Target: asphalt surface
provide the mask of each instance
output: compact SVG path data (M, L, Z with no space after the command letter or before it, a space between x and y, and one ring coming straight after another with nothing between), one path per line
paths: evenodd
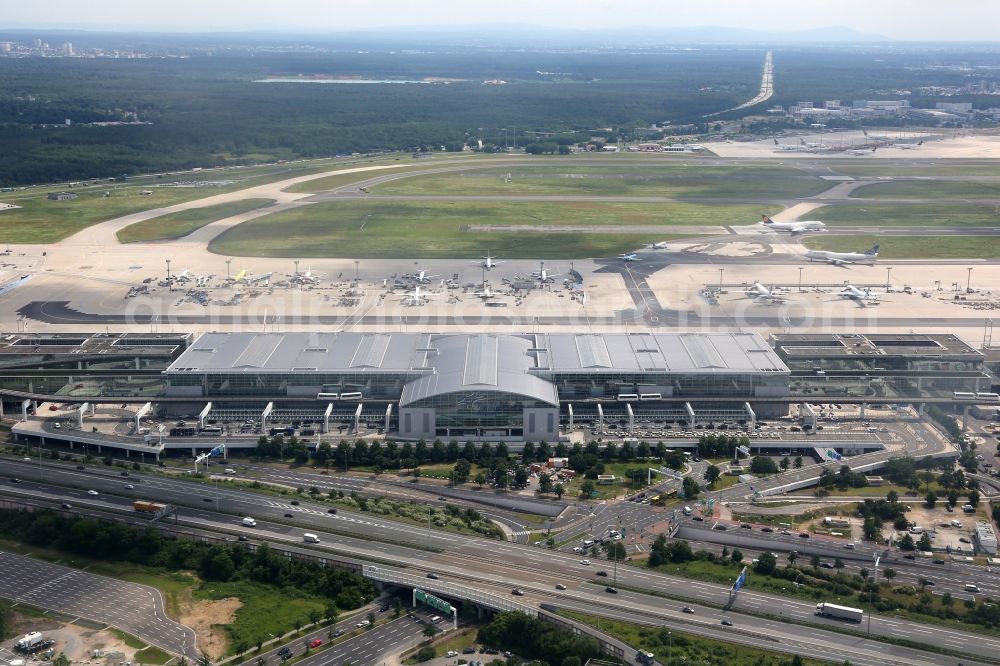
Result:
M515 544L451 535L427 535L428 543L447 544L441 553L430 553L402 545L382 543L330 533L309 527L322 538L318 550L335 550L351 556L369 558L374 557L415 573L434 572L440 577L436 580L428 579L426 588L433 592L438 581L456 583L498 595L508 595L513 585L525 589L529 597L539 600L579 600L593 581L605 586L607 579L594 579L599 565L582 566L578 556ZM844 627L841 622L815 616L813 603L743 590L731 614L739 617L740 626L757 627L763 620L742 611L770 614L777 608L788 624L785 630L802 638L826 636L824 629ZM984 635L910 622L902 622L890 616L876 615L871 620L872 636L891 636L993 659L1000 651L1000 640ZM728 586L700 582L628 566L618 566L617 583L622 588L722 605L728 602ZM185 508L181 518L187 523L209 529L222 527L231 532L242 531L260 539L301 545L301 522L326 517L295 513L296 526L259 520L256 528L241 528L237 517L208 511L194 512ZM592 609L613 615L636 608L635 602L620 595L601 594L596 598ZM669 607L678 603L644 595L645 610L665 622L670 619ZM32 485L31 496L43 496L49 493L55 498L78 491ZM178 492L189 483L164 479ZM151 499L161 499L158 488L150 482ZM564 583L570 590L561 593L554 590L555 583ZM5 491L29 485L25 483L6 486ZM109 498L86 496L104 502ZM6 469L11 464L4 462L0 467ZM842 640L831 635L828 640Z
M0 551L0 597L86 619L111 625L172 653L185 655L192 661L199 657L194 631L172 620L166 615L162 598L158 590L148 586L121 581L52 563Z

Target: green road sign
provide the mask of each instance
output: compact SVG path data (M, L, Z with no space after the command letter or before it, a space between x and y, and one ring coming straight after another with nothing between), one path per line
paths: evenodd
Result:
M420 589L416 589L415 592L417 600L445 613L449 614L453 614L454 608L448 603Z

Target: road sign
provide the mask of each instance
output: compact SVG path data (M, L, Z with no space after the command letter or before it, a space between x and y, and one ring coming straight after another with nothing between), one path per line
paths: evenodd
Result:
M750 449L747 447L743 446L739 446L738 445L737 450L744 455L749 457L750 455Z
M438 598L431 594L419 589L415 590L416 599L436 609L448 614L452 614L454 612L454 608L449 603Z
M734 593L738 592L742 587L745 583L747 571L747 567L745 566L736 580L733 586L732 591Z

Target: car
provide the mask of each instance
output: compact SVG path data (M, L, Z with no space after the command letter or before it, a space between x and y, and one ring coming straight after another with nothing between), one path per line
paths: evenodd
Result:
M126 477L130 476L130 473L126 470L120 472L120 476Z
M726 531L728 528L728 526L720 523L721 524L715 524L714 529L721 531Z
M703 522L705 521L704 517L700 516L695 516L691 519L698 522Z
M611 586L608 586L605 588L607 593L616 594L618 593L618 591L615 587Z
M834 568L832 563L827 562L821 562L821 567L826 569L830 569Z
M289 513L285 513L284 516L286 518L292 518L294 517L293 514Z
M606 571L602 570L596 572L596 575L603 577L607 577L608 575L608 573Z
M334 632L333 637L336 638L341 636L344 635L345 631L343 629L339 629Z
M242 542L248 541L248 537L245 535L239 535L238 540Z
M555 589L558 590L565 590L567 589L565 585L560 583L558 583L555 585Z
M740 528L749 530L753 527L749 524L744 523L739 526L742 527Z
M517 596L523 596L524 592L520 589L518 588L514 588L511 590L511 594Z
M356 625L357 628L361 628L369 626L371 624L369 620L366 619L359 622Z
M76 468L78 470L84 470L87 468L83 465L77 465Z
M970 544L971 544L971 542L968 538L964 537L960 537L959 540L961 543Z
M588 566L591 564L589 560L587 559L582 559L584 560L580 560L580 564L584 566Z
M930 580L924 579L923 584L926 586L935 586L935 585L934 581Z
M293 506L297 506L300 504L298 500L291 500L290 504Z
M65 502L61 504L61 508L65 510L69 510L73 508L72 507L69 503L65 503Z
M911 553L906 553L908 554L903 555L904 559L913 560L917 559L916 558L915 554Z
M954 507L950 505L946 505L946 511L950 513L954 512Z
M99 494L98 491L92 489L87 491L87 494L92 496L96 496Z
M446 653L446 657L454 657L459 655L458 651L454 650L450 650Z
M801 532L800 534L799 532L799 537L802 538L806 539L810 538L810 534L807 532Z
M774 529L771 527L764 527L760 529L762 530L760 531L767 533L773 533Z
M572 551L575 553L582 553L584 549L582 547L576 546L578 547L573 547Z
M309 646L310 648L314 648L318 647L322 644L322 640L318 638L316 638L309 642Z
M330 514L336 515L337 513L337 509L335 508L331 508L327 510L327 513Z
M681 609L683 613L690 614L694 614L694 609L688 606L685 606Z
M933 563L937 565L944 565L945 563L946 562L942 559L936 558L932 560Z
M132 484L126 484L125 488L128 489L134 489L134 485Z
M207 497L202 498L203 503L204 502L212 502L213 500L214 499Z
M474 646L468 646L462 650L462 654L475 654L476 651Z
M21 480L20 479L16 477L12 477L10 482L16 484L21 483Z
M435 580L439 579L439 577L436 573L432 572L428 572L425 576L429 579Z
M721 621L721 625L726 626L733 626L733 624L732 620L727 617L723 617Z

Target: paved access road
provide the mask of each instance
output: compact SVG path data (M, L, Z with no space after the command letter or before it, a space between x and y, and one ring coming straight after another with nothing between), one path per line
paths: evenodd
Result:
M194 631L170 619L164 611L163 599L157 589L147 586L118 580L59 565L0 551L0 596L30 605L111 625L172 653L184 655L195 661L199 655Z
M299 661L297 666L341 666L345 662L350 662L351 666L374 666L381 663L383 658L391 654L397 654L414 646L424 639L422 632L426 624L422 621L418 621L413 617L405 615L377 626L330 648L316 653Z

